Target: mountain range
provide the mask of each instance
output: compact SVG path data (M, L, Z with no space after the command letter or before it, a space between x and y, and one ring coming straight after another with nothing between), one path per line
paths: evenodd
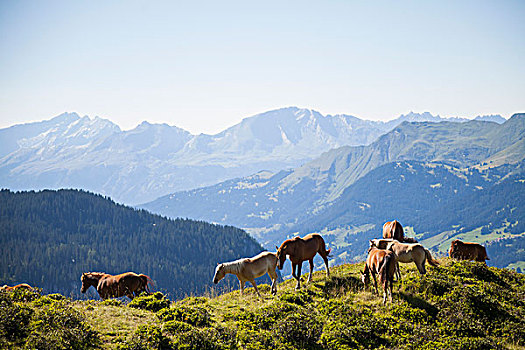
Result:
M409 227L407 231L429 240L428 245L443 253L454 236L472 238L484 228L492 233L476 239L487 241L500 238L509 238L525 233L519 219L521 198L525 198L523 164L525 157L525 114L517 114L502 124L484 121L452 122L404 122L366 146L346 146L331 150L300 167L275 173L266 171L203 188L175 193L141 206L149 210L166 216L196 218L245 228L269 249L286 237L309 232L323 232L336 247L336 254L341 258L358 256L363 253L368 239L380 235L380 227L385 221L397 218ZM485 210L476 203L485 200ZM432 225L434 221L444 223L440 226ZM476 212L485 212L485 219Z
M81 117L75 113L65 113L49 120L33 123L16 125L0 130L0 186L16 190L79 188L109 196L118 202L134 205L147 202L167 194L215 184L229 179L251 175L262 170L275 171L297 167L317 157L322 153L338 147L367 145L405 121L443 121L466 122L465 118L443 118L427 113L408 113L388 122L368 121L348 115L324 115L313 110L290 107L267 112L244 119L239 123L215 135L194 135L182 129L164 124L142 123L132 130L124 131L110 121L100 118ZM476 117L476 119L503 123L505 119L497 115Z

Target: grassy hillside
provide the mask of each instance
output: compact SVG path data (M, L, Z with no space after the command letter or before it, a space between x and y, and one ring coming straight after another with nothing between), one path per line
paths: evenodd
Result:
M332 269L332 278L326 279L324 271L316 272L313 283L296 292L292 280L280 284L277 296L270 296L268 285L262 285L264 300L258 299L250 287L242 298L237 291L217 296L191 297L175 303L163 298L161 294L138 298L125 306L117 300L104 301L74 301L55 295L43 297L0 293L0 343L4 348L19 349L24 347L46 349L85 349L97 347L107 349L368 349L372 348L393 349L525 349L525 276L508 270L495 268L472 262L457 262L444 259L438 268L429 267L427 275L420 277L412 265L402 265L403 281L394 285L394 302L385 306L381 305L381 297L365 290L359 280L359 271L364 264L342 265Z

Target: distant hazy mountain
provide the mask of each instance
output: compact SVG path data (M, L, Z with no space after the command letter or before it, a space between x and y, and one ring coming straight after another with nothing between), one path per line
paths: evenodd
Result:
M81 117L74 113L66 113L47 121L14 126L0 130L0 186L16 190L70 188L80 188L110 196L116 201L131 204L143 203L173 192L211 185L232 178L246 176L262 170L274 171L298 166L311 160L330 149L345 146L368 145L404 121L442 121L447 119L432 115L427 112L422 114L410 113L389 122L368 121L346 115L324 115L311 110L292 107L270 111L250 117L216 135L194 135L177 127L144 122L132 130L124 131L110 121L98 118ZM498 121L497 117L491 116L493 120ZM457 118L453 121L465 121Z
M515 115L503 124L475 121L460 123L445 122L439 123L403 123L368 146L344 147L332 150L298 168L277 173L261 172L251 176L227 181L213 186L175 193L158 199L142 207L160 214L175 217L187 217L234 225L247 228L264 244L271 244L274 237L279 237L329 207L353 184L375 169L392 162L401 161L439 162L458 169L462 169L476 166L481 169L503 164L521 162L525 157L524 139L525 133L525 115ZM384 185L379 182L373 185L380 188Z

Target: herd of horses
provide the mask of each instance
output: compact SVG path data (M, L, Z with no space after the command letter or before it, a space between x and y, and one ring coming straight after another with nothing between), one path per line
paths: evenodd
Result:
M307 282L311 282L314 268L313 260L317 253L322 257L326 266L326 275L330 277L328 259L331 249L326 249L326 244L321 235L314 233L301 238L297 237L286 240L277 248L277 252L264 252L252 258L240 259L232 262L220 263L216 266L213 282L216 284L229 273L236 275L239 281L241 294L243 294L245 282L251 282L258 296L261 297L254 279L268 273L272 281L271 294L277 294L275 268L282 269L287 257L292 262L292 276L297 280L296 289L300 288L302 263L308 259L310 266L309 278ZM361 280L367 288L370 283L370 275L372 276L376 293L378 293L376 274L383 289L383 305L387 299L392 303L392 293L394 276L401 280L399 263L414 263L421 275L427 274L425 265L427 261L431 266L436 266L440 263L433 258L429 250L419 243L415 238L405 237L403 227L398 221L394 220L383 225L383 238L370 240L367 258L364 269L361 273ZM459 260L472 260L485 262L488 258L485 248L479 244L453 240L449 252L450 257Z
M313 258L319 253L326 267L326 276L330 277L328 259L331 249L326 249L325 241L320 234L313 233L302 237L295 237L284 241L276 252L263 252L254 257L216 264L213 282L216 284L228 274L235 274L239 280L241 296L243 295L245 283L250 282L253 286L258 296L262 297L255 282L255 278L268 274L272 280L271 293L275 295L277 291L276 281L277 277L276 269L282 269L287 258L292 262L292 277L297 280L296 289L301 289L301 269L304 261L309 261L310 271L307 282L311 282L314 268ZM401 280L399 263L414 263L421 275L426 274L425 263L435 266L439 264L432 256L429 250L424 247L413 238L405 237L403 228L399 221L395 220L384 224L382 238L370 240L367 258L364 268L361 274L361 280L367 289L372 277L376 293L379 294L376 275L383 290L383 305L387 299L392 303L392 292L394 276ZM81 292L84 293L92 286L96 289L101 299L105 299L126 296L131 299L144 292L150 293L149 285L153 285L151 278L147 275L130 272L114 275L98 272L89 272L81 274ZM484 246L480 244L453 240L448 254L452 259L463 260L472 260L484 262L489 259ZM0 291L13 291L19 289L33 289L27 284L23 283L12 287L6 285L0 287Z

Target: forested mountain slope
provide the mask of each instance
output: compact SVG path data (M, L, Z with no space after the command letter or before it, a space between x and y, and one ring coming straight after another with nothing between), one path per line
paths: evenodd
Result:
M131 271L148 275L153 279L156 288L176 297L203 292L211 285L214 269L217 263L252 256L262 251L261 246L242 230L229 226L221 226L199 221L181 219L171 220L139 210L116 204L108 198L80 191L70 190L14 193L4 189L0 193L0 285L25 282L41 288L46 292L58 292L68 295L79 295L80 277L83 272L98 271L114 274Z

